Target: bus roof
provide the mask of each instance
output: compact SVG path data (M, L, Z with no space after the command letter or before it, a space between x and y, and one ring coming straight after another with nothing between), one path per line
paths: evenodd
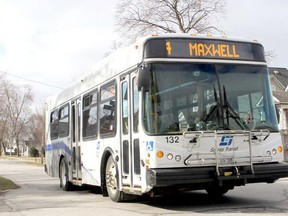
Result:
M255 40L251 40L243 38L214 35L192 34L183 33L179 34L173 33L168 33L170 34L151 35L140 38L134 44L124 48L120 48L94 65L91 72L88 73L65 89L60 92L56 95L46 99L46 103L50 103L50 107L55 107L60 106L73 98L77 98L83 93L88 91L97 85L98 85L122 72L127 71L131 69L136 66L143 61L143 51L144 45L148 40L156 38L162 38L197 39L219 40L228 41L255 43L260 44Z
M248 38L231 36L221 35L203 34L197 34L179 33L167 33L165 34L159 34L149 35L139 38L136 43L146 44L145 43L146 41L152 38L193 38L202 39L221 40L234 41L241 42L256 43L260 44L259 43L257 40L253 40Z

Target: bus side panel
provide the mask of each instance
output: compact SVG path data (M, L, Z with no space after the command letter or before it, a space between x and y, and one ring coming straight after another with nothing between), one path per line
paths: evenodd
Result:
M82 174L82 182L85 184L100 186L101 181L100 180L100 167L101 155L99 151L100 147L100 141L98 140L93 140L89 141L85 141L81 147L81 158L82 164L81 168Z
M59 177L59 170L60 160L63 156L65 158L68 166L69 172L69 179L73 179L70 175L71 165L71 155L72 153L68 143L67 137L66 139L59 139L46 144L46 161L45 170L47 174L53 177Z
M45 172L49 175L53 177L59 177L59 158L58 154L60 153L60 150L56 151L58 152L51 150L53 149L52 144L46 144L46 154L45 152L46 159Z

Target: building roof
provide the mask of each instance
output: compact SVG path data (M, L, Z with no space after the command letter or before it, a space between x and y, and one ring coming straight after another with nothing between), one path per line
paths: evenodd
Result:
M288 84L288 70L285 68L269 67L269 74L270 76L275 78L276 79L278 84L280 84L283 89L285 90L287 88Z
M280 101L280 103L288 103L288 92L285 92L273 91L273 96L277 98L278 101Z

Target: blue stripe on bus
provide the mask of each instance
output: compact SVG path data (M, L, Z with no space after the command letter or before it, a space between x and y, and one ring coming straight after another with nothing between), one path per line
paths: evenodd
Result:
M68 146L67 145L66 146L64 142L58 142L60 143L55 143L47 144L46 147L46 151L62 150L64 150L67 154L71 155L72 153Z

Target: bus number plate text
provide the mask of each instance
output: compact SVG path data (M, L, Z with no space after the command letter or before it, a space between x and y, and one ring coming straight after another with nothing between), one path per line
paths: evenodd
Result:
M179 143L179 137L177 136L167 136L169 137L165 137L167 143Z

